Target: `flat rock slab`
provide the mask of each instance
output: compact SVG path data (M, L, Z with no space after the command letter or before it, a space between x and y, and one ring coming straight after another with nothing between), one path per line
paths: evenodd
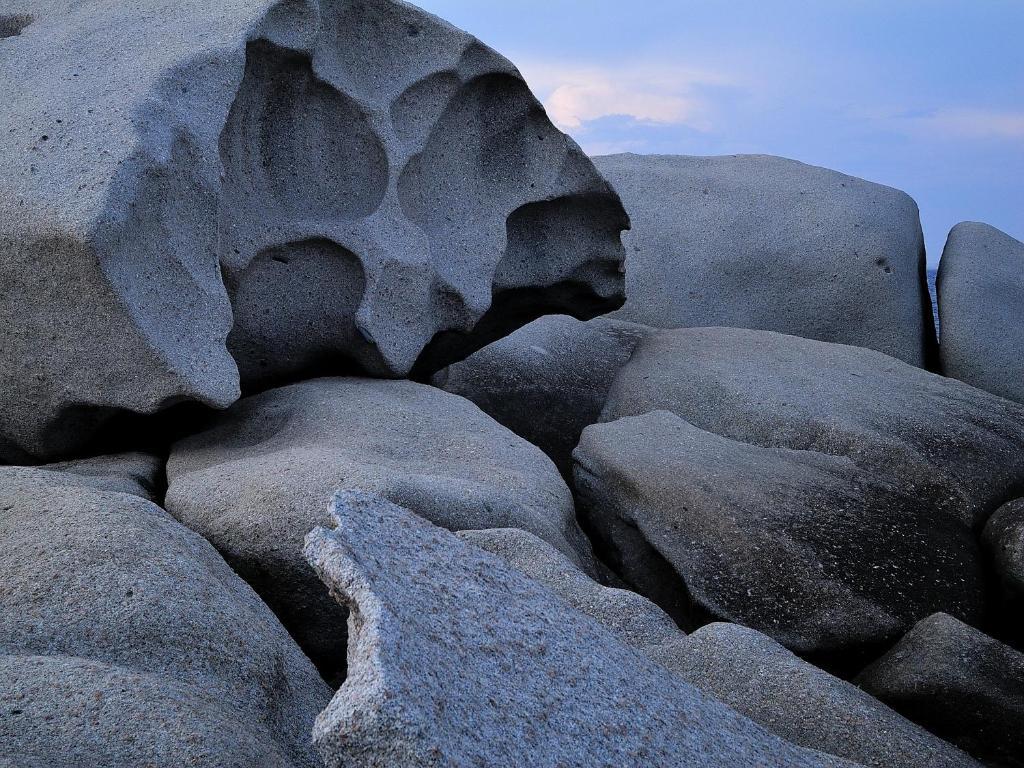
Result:
M941 364L944 373L990 392L1024 403L1024 244L991 226L974 222L963 222L952 229L943 252L937 279L941 328Z
M988 764L1018 768L1024 764L1024 654L947 615L941 614L923 619L888 653L864 671L855 681L866 691L942 737L958 745Z
M616 317L658 327L730 326L769 330L826 341L873 348L917 366L935 363L937 348L925 272L925 253L917 204L903 192L832 171L779 157L747 155L715 157L624 155L595 158L595 162L621 195L634 225L624 238L627 248L627 303Z
M313 737L328 767L461 765L565 767L820 765L839 764L824 756L795 748L686 685L501 560L466 543L408 511L372 495L342 491L334 500L332 512L336 530L316 529L306 538L306 556L336 597L351 608L350 676L316 724Z
M71 468L0 468L0 693L0 764L19 766L132 766L218 768L314 768L318 763L308 735L316 715L330 699L331 691L271 612L206 542L140 495L95 487L96 462L88 462L79 473ZM125 461L126 477L134 470Z
M5 0L0 41L0 91L6 96L0 119L0 350L0 460L47 459L82 450L110 417L123 412L150 414L185 401L223 408L239 397L240 386L261 387L317 371L353 371L389 376L432 370L555 308L589 317L622 305L622 231L629 223L618 198L573 141L555 129L513 65L471 36L399 0L136 0Z
M451 530L510 527L528 530L549 542L590 573L595 572L588 542L577 526L572 495L550 460L540 451L489 418L469 401L428 386L409 382L338 378L313 380L241 400L207 430L176 444L167 465L169 487L165 504L176 517L211 541L232 565L261 594L328 678L339 681L345 658L345 614L306 565L301 549L303 537L312 527L326 522L326 506L337 487L353 487L374 491Z

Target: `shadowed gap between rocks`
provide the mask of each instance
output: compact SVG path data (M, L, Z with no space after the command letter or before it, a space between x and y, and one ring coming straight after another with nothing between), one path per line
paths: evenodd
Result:
M35 21L34 16L27 14L0 14L0 40L20 35L23 31Z

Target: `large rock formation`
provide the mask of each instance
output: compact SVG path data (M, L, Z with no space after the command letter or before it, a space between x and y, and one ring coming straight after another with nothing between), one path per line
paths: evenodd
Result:
M941 260L937 281L941 327L941 360L944 373L980 388L1020 402L1024 402L1024 244L993 227L980 223L966 222L957 225L950 233Z
M532 531L593 573L589 544L577 526L571 494L551 462L538 450L493 421L468 401L425 385L406 382L340 378L315 380L271 391L239 401L208 430L176 444L168 462L166 507L184 523L207 537L271 606L328 678L336 679L343 668L345 615L306 564L301 551L303 537L311 528L326 521L326 504L337 487L353 487L374 491L449 529L512 527Z
M924 245L917 206L909 196L897 190L791 160L767 156L704 157L615 155L594 160L621 195L634 225L627 237L627 304L616 317L658 327L732 326L776 331L826 341L873 348L918 366L934 364L936 343L925 273Z
M1024 627L1024 617L1018 613L1019 609L1024 607L1024 497L1007 504L1000 508L989 520L983 532L983 540L994 568L1001 580L1013 604L1017 604L1018 621Z
M1024 767L1024 655L950 616L939 614L922 620L892 649L857 678L860 686L895 709L990 764L1012 768Z
M113 458L84 467L0 468L0 702L0 764L14 766L132 766L216 768L312 768L318 764L308 735L317 713L330 699L330 691L271 612L217 554L213 548L158 507L131 492L141 474L137 457Z
M127 4L88 0L7 0L0 63L0 285L0 391L0 460L65 454L87 444L103 421L117 412L151 413L186 400L224 408L239 396L239 382L255 386L313 369L350 367L377 375L405 375L417 364L425 372L553 308L590 315L621 304L621 229L629 223L616 196L573 142L553 128L513 65L464 32L398 0L144 0Z
M758 631L732 624L708 624L687 637L664 612L635 593L603 586L590 579L546 543L523 531L501 530L460 532L458 537L496 555L555 594L574 609L593 618L626 642L697 688L792 743L879 768L977 768L978 764L965 754L906 719L860 689L804 661Z
M317 721L313 736L328 767L397 768L440 764L580 768L603 765L631 768L776 765L799 766L839 764L821 755L793 747L688 686L498 558L469 545L406 510L371 495L343 491L331 505L337 530L315 529L307 538L305 553L334 596L352 609L349 678Z
M866 349L744 329L655 329L603 318L587 322L547 316L447 369L437 381L470 399L566 466L569 446L587 422L599 422L579 450L577 490L606 556L631 584L689 627L717 618L751 625L798 651L848 670L858 656L897 638L916 621L939 610L979 621L986 607L982 560L974 535L992 512L1024 483L1024 409L1014 403Z

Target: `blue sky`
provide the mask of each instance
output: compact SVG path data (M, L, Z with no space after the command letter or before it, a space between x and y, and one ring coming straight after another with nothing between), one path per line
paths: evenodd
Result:
M936 264L949 229L961 220L981 220L1024 240L1024 0L664 0L420 0L416 3L473 33L515 61L557 123L593 154L623 151L692 154L770 153L832 168L908 191L920 205L931 264Z

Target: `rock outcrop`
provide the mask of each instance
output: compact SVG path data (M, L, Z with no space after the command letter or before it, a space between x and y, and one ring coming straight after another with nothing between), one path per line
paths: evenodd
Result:
M342 491L331 506L336 530L316 529L306 538L306 556L337 599L351 608L350 676L315 725L314 738L328 768L346 766L398 768L436 764L581 768L602 764L634 768L775 765L800 766L839 764L819 754L795 748L688 686L495 556L467 544L408 511L372 495Z
M85 0L9 0L4 7L0 87L6 98L0 116L0 386L0 460L47 459L83 449L109 417L124 412L149 414L186 401L224 408L239 397L240 384L257 387L314 370L352 370L390 377L435 368L552 309L590 316L622 304L620 230L629 225L619 200L574 142L554 128L512 64L469 35L404 2L393 0L144 0L130 4Z
M1024 616L1019 612L1024 606L1024 497L1009 503L1000 508L989 520L983 532L983 541L995 571L1000 578L1009 598L1012 613L1016 615L1018 623L1024 629Z
M432 387L408 382L337 378L315 380L270 391L240 401L207 430L176 444L168 461L166 506L177 518L207 538L270 605L327 677L337 681L343 668L345 615L306 564L301 551L304 534L326 520L326 506L337 487L354 487L378 493L449 529L512 527L530 530L593 573L589 544L576 524L572 495L553 465L542 452L497 424L468 401Z
M1016 768L1024 765L1024 654L947 615L939 614L922 620L896 646L859 676L856 682L868 692L935 733L963 748L988 764Z
M981 223L965 222L955 226L950 233L941 259L937 282L941 328L941 361L943 373L988 391L1024 404L1024 244L995 228Z
M634 227L624 238L627 248L627 304L615 317L657 327L727 326L769 330L825 341L873 348L917 366L934 365L937 349L925 271L925 253L917 204L903 192L832 171L773 156L704 157L616 155L596 158L595 163L621 195Z
M218 768L314 768L318 763L308 735L317 714L331 698L329 689L271 612L231 570L211 546L152 503L128 491L139 477L136 457L105 459L106 471L97 473L96 462L82 468L0 468L0 681L0 764L15 766L132 766ZM125 469L119 490L112 490L119 461Z

